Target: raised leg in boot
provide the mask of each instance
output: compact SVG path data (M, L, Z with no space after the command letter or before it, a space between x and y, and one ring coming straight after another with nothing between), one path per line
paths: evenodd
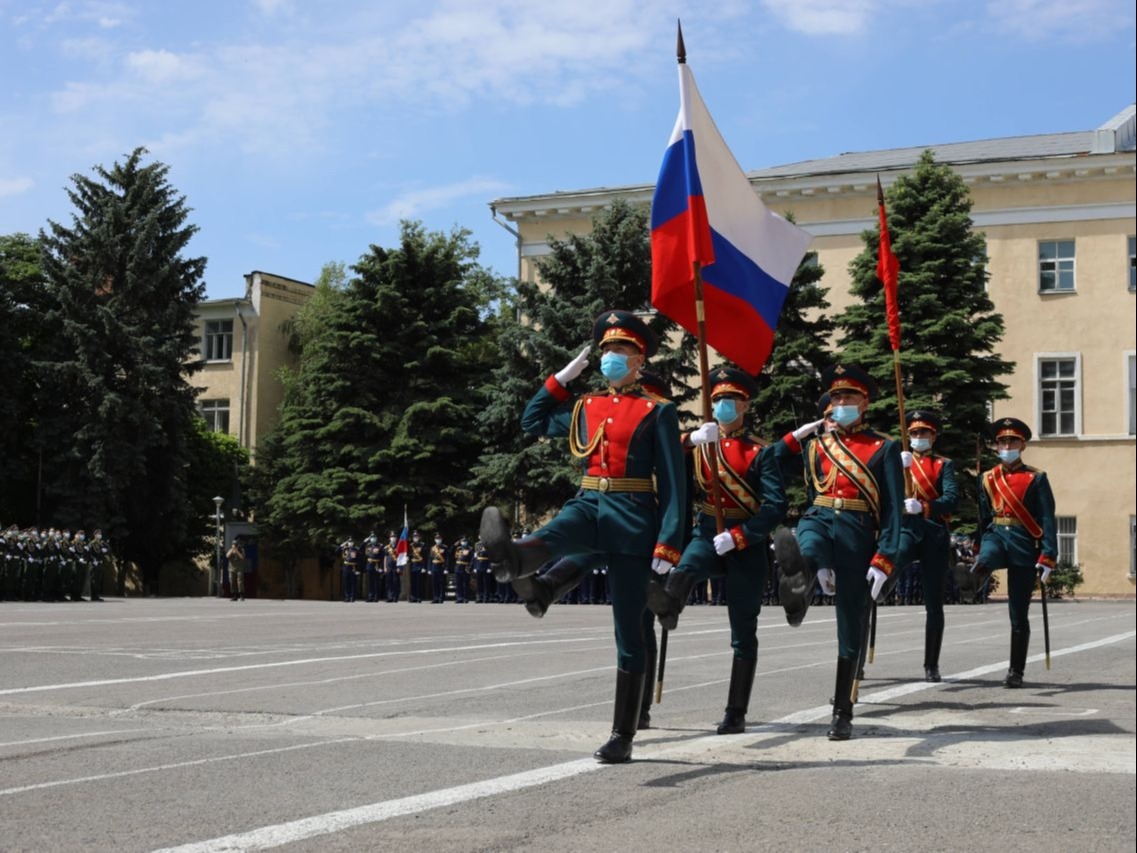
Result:
M773 539L775 559L778 565L780 576L778 597L786 613L787 622L794 627L800 625L812 600L813 588L818 568L800 552L796 539L790 530L782 528L774 533Z
M618 668L612 732L609 740L594 752L594 758L601 763L623 763L631 760L633 739L636 732L641 706L645 679L643 673L632 673Z
M580 584L586 573L591 571L592 567L583 556L558 560L547 572L537 575L530 575L515 579L512 584L520 599L525 602L526 610L535 618L542 618L550 606Z
M718 734L740 734L745 732L747 711L756 669L756 660L748 660L735 657L732 661L731 679L728 691L728 699L723 719L716 729Z
M539 539L532 537L514 541L500 509L491 506L484 509L479 532L497 581L502 583L533 574L554 556L546 545Z
M658 618L661 626L668 630L676 630L679 615L686 604L697 581L695 574L673 570L667 576L662 584L655 576L648 583L647 601L648 607Z

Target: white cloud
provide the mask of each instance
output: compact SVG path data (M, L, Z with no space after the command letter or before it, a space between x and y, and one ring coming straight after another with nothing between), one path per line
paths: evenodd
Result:
M6 178L0 178L0 198L19 195L33 188L34 182L31 178L26 177Z
M197 63L193 57L186 55L179 55L166 50L144 50L127 54L125 63L128 70L149 83L160 85L184 81L201 75Z
M1110 36L1119 31L1132 30L1135 22L1133 4L1127 0L992 0L987 7L988 16L999 30L1033 41L1091 41Z
M809 35L856 35L866 30L871 18L881 4L872 0L762 0L764 6L788 28Z
M456 202L469 197L483 199L492 195L499 195L511 188L508 184L491 178L475 176L469 179L450 184L431 187L413 189L405 192L381 208L367 213L365 217L367 222L374 225L388 225L403 219L414 219L429 211L444 208Z

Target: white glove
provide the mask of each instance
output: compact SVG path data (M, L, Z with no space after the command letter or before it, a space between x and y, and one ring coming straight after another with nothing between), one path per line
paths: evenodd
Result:
M877 601L887 577L883 571L875 567L870 567L866 575L866 579L871 585L871 590L870 595L873 600Z
M713 538L713 542L716 553L721 556L735 549L736 545L732 534L728 530L718 534Z
M666 575L672 570L673 564L664 558L658 557L654 557L652 563L652 570L659 575Z
M903 468L907 469L911 468L913 461L913 455L910 451L901 451L901 456Z
M804 438L816 432L820 426L824 423L824 418L804 425L793 431L792 436L799 442Z
M555 379L563 386L567 386L567 384L580 375L588 364L588 355L590 350L590 346L586 346L573 360L560 371L554 374Z
M719 437L719 427L717 423L712 421L703 424L689 434L689 442L694 446L716 442Z
M904 509L907 514L912 515L922 515L923 509L921 502L915 498L906 498L904 502Z
M835 572L831 569L820 569L817 574L817 580L823 595L832 596L836 594L836 577Z
M1050 576L1052 569L1041 563L1037 563L1035 569L1041 571L1041 583L1045 585L1049 576Z

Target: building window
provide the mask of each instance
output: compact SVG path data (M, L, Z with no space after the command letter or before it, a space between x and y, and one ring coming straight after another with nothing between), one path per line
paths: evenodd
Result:
M1043 241L1039 243L1039 291L1043 293L1070 292L1075 291L1075 240L1066 241Z
M1077 528L1076 517L1068 516L1056 516L1057 534L1058 561L1077 566Z
M1132 236L1128 238L1128 287L1131 292L1137 290L1137 237Z
M1039 359L1040 436L1077 435L1078 361L1077 357L1048 357Z
M1127 357L1127 430L1129 435L1137 435L1137 356L1130 353Z
M202 400L200 404L200 411L210 430L216 432L229 433L230 404L228 399L219 399L217 400Z
M1137 516L1130 516L1130 561L1129 578L1137 577Z
M206 361L229 361L232 357L234 320L206 320L204 326L204 357Z

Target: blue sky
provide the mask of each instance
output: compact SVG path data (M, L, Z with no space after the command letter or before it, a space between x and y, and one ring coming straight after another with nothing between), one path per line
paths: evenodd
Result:
M319 0L0 0L0 234L38 231L50 219L68 223L72 210L65 193L71 175L122 159L139 144L172 168L168 179L186 198L199 231L187 251L208 257L207 297L239 297L245 272L258 269L312 282L327 261L355 262L373 244L394 245L400 218L420 219L432 231L465 226L482 248L482 261L505 276L516 272L514 239L490 219L492 198L654 181L678 107L674 49L675 20L682 17L689 61L704 99L744 170L840 153L1096 127L1135 100L1137 32L1131 0L556 0Z

